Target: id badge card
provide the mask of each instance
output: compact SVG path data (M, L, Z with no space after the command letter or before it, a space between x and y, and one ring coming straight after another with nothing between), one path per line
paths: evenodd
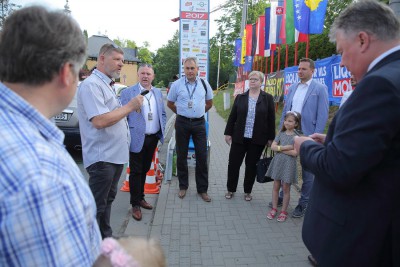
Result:
M148 121L152 121L153 119L153 115L150 111L148 114Z
M194 102L190 101L188 103L188 108L192 108L193 107L193 103Z

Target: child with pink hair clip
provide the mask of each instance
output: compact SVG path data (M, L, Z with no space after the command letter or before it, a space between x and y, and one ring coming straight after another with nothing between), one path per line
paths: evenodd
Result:
M113 238L105 238L101 245L100 255L94 263L93 267L166 267L166 262L165 257L162 249L159 243L152 239L148 240L140 238L127 237L129 238L122 238L117 240Z

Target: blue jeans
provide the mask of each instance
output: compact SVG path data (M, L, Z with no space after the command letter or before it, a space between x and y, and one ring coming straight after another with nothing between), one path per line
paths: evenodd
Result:
M304 206L308 205L308 203L312 187L314 179L314 174L302 168L302 176L303 182L301 190L301 196L299 200L298 204ZM279 199L283 199L283 191L281 190L279 195Z

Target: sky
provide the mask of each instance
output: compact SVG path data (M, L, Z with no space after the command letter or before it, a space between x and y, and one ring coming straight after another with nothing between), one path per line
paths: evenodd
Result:
M114 0L110 1L102 0L68 0L69 7L71 14L77 21L80 25L82 30L87 30L89 37L93 35L102 34L107 35L111 40L119 38L131 40L135 41L138 46L142 46L146 40L150 45L149 49L154 52L168 42L179 28L179 22L172 22L171 19L179 16L179 6L180 0ZM67 0L10 0L10 2L20 5L23 7L27 5L38 4L53 8L64 9ZM219 10L210 14L210 37L214 36L217 30L217 24L213 21L223 15L223 11ZM210 11L229 0L210 0Z

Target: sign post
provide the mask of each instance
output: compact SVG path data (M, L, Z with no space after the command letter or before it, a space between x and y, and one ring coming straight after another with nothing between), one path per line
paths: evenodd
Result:
M209 0L181 0L180 3L180 76L184 75L183 62L187 57L194 57L198 58L199 70L198 76L207 80L208 80L209 58Z

